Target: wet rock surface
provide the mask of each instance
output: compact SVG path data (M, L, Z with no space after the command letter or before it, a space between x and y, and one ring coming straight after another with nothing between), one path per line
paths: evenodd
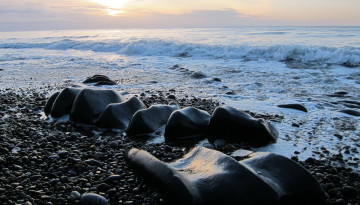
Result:
M135 97L131 98L125 102L121 103L115 103L109 104L99 117L95 122L95 125L99 127L106 128L114 128L124 130L126 130L133 116L138 110L145 109L146 107L141 100Z
M133 136L150 133L154 132L162 126L166 124L172 112L180 108L179 107L179 106L175 104L171 104L173 105L155 105L151 106L147 109L140 110L134 114L132 118L128 128L126 131L127 135Z
M108 77L104 75L94 75L90 77L89 77L84 81L83 82L84 84L91 83L95 83L95 86L106 85L114 85L118 84L116 82L112 80Z
M120 94L113 90L102 90L84 89L77 95L72 107L70 115L70 120L78 123L89 124L93 124L94 122L110 103L120 103L125 100Z
M160 189L164 191L169 196L169 201L173 204L285 204L300 203L305 204L322 204L326 201L323 189L314 177L300 165L289 159L276 154L266 153L257 153L251 154L250 158L239 162L229 156L218 151L201 147L196 147L182 158L172 163L164 163L145 151L137 149L131 149L127 155L130 165Z
M307 108L303 105L299 104L283 104L279 105L276 105L281 108L293 109L305 112L308 112Z
M205 111L192 107L188 107L183 109L174 111L171 115L166 125L165 132L164 136L167 141L190 140L194 140L206 137L207 132L209 123L210 123L211 115Z
M184 146L176 146L163 143L157 144L149 144L129 138L119 133L103 132L94 127L83 127L70 122L51 121L40 118L49 93L53 93L60 88L49 87L47 92L41 92L29 89L25 90L0 90L0 204L81 204L80 197L86 193L94 193L102 196L112 204L170 204L167 199L168 197L146 182L131 169L125 161L124 154L133 147L145 150L162 161L169 163L182 157L189 149ZM360 204L360 180L359 173L345 166L351 163L338 154L333 155L323 152L322 160L311 158L305 161L299 161L319 182L326 192L326 204ZM190 97L177 99L182 108L192 106L212 113L219 103L212 100ZM147 107L156 104L168 104L167 92L159 92L147 92L141 99ZM240 144L232 143L223 145L206 145L214 149L229 155L235 150L242 148L251 149ZM260 117L268 120L280 118L276 116L247 112L254 117ZM344 147L345 152L353 154L352 161L356 162L355 149ZM248 158L245 156L233 156L237 160L242 160ZM347 129L347 127L339 124L342 129ZM294 155L293 160L298 161Z
M263 119L256 119L245 113L234 108L227 106L220 106L222 107L217 107L212 115L209 126L209 134L213 138L223 138L231 141L240 142L246 142L255 145L267 145L265 144L276 142L278 136L278 132L275 127Z
M51 116L57 118L61 117L65 115L70 114L72 108L76 97L80 93L81 89L71 88L64 88L57 96L53 102L51 108ZM47 102L49 104L56 93L53 95L51 96Z

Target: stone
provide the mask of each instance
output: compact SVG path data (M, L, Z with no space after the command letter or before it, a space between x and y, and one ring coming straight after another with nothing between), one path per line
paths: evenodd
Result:
M204 73L200 71L195 71L197 72L193 72L190 76L193 78L197 79L201 79L206 77L206 73L205 75Z
M70 114L74 101L77 95L80 93L81 89L73 88L64 88L59 94L54 101L51 110L51 116L57 118L58 118L65 115Z
M307 108L304 106L300 104L280 104L282 105L277 105L278 107L283 108L293 109L305 112L308 112Z
M251 154L249 159L238 161L229 156L217 151L202 147L196 147L182 158L171 163L164 163L145 151L133 148L127 153L126 157L130 166L167 196L170 204L245 204L249 205L258 204L324 204L325 200L325 195L321 186L315 178L306 170L303 167L292 160L282 156L271 153L260 152Z
M342 194L347 197L354 197L358 195L356 194L358 194L356 189L352 187L348 186L344 186L342 189Z
M121 103L110 103L95 122L95 125L102 128L114 128L122 130L126 129L130 123L132 117L138 110L145 109L146 107L142 101L136 97L131 97L128 101Z
M56 92L50 96L46 102L45 106L44 107L44 112L47 117L51 112L52 107L55 100L60 93L61 92Z
M117 182L121 180L122 177L119 175L112 175L104 179L104 182L108 184L111 184L116 182L117 180Z
M180 108L177 104L171 104L169 105L154 105L150 107L147 109L143 109L136 112L132 118L127 130L126 129L126 134L132 136L133 136L152 133L154 132L162 126L166 124L172 112Z
M188 107L183 109L174 111L170 116L165 128L165 132L164 136L166 141L175 141L187 139L198 139L204 137L207 132L207 129L210 122L211 117L212 116L205 111L192 107Z
M105 198L104 197L97 194L91 193L86 193L81 196L80 201L83 205L110 205L109 201Z
M358 116L356 117L360 116L360 112L355 110L347 109L339 111L341 112L349 115L356 116Z
M209 133L210 139L218 139L218 138L241 143L248 143L255 146L268 144L276 142L278 136L278 132L276 128L271 124L263 119L256 119L247 114L236 109L228 106L221 106L216 108L212 115L209 126Z
M86 84L87 83L96 83L95 86L104 85L114 85L118 84L116 82L112 80L108 77L104 75L95 75L91 77L89 77L84 81L82 82Z
M115 91L111 90L101 90L83 89L78 95L75 100L70 115L70 120L74 122L86 124L93 124L94 122L110 103L120 103L124 101L124 98L120 94Z

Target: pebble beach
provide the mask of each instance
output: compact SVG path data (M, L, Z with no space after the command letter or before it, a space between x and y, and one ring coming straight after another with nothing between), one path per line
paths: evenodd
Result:
M163 161L170 162L181 157L190 150L191 146L170 145L163 142L150 144L145 140L130 139L121 134L115 132L99 130L94 127L86 127L75 124L68 121L62 122L44 119L42 112L48 94L32 90L17 90L7 89L1 90L0 131L1 139L0 143L1 147L1 188L0 203L5 204L81 204L80 196L85 193L94 193L105 198L112 204L167 204L166 196L153 187L134 172L126 163L124 155L129 149L134 148L144 149ZM344 163L341 156L334 156L330 158L319 160L311 158L299 162L295 154L291 159L297 161L314 175L326 192L326 204L359 204L359 194L360 175L354 169L338 165L334 166L334 162ZM220 103L212 100L192 98L177 99L181 106L193 106L207 111L211 113ZM147 105L169 102L170 92L149 93L148 97L142 97L143 102ZM238 144L228 144L219 145L204 145L230 155L236 150L244 147ZM247 157L234 157L239 160Z

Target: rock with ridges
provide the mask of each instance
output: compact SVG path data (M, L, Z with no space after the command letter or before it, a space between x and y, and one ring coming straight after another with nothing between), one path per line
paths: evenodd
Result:
M44 107L44 112L47 117L51 112L52 107L55 100L60 93L61 92L55 92L57 93L52 94L48 99L46 102L45 106Z
M211 117L212 116L205 111L192 107L188 107L183 109L174 111L171 115L166 125L164 138L168 141L175 141L185 139L196 139L200 137L204 137L208 127Z
M300 104L284 104L280 105L277 105L278 107L283 108L293 109L305 112L308 112L307 108L304 106Z
M109 201L105 198L97 194L91 193L86 193L81 196L80 200L83 205L110 205Z
M115 128L123 130L125 130L128 126L131 120L131 119L135 112L141 109L145 109L146 107L141 100L136 97L131 97L128 101L121 103L113 103L108 105L105 110L99 117L95 122L95 125L99 127L106 128Z
M144 177L156 186L168 196L170 204L245 204L249 205L258 204L323 204L325 201L324 193L320 185L312 175L300 165L293 161L284 157L270 153L256 153L252 155L250 159L244 160L239 162L232 158L220 152L202 147L196 147L182 158L172 163L165 163L152 156L148 152L136 149L131 149L126 156L131 167L135 169Z
M74 101L76 97L81 91L81 89L71 88L66 88L62 90L56 98L51 109L51 116L56 118L60 117L64 115L70 114Z
M136 136L137 135L146 134L154 132L162 126L166 124L168 120L171 113L179 108L177 104L172 104L168 105L154 105L150 107L147 109L140 110L135 113L126 131L127 134Z
M78 95L75 100L70 115L70 120L80 123L89 124L95 123L94 122L110 103L120 103L124 101L123 97L115 91L111 90L101 90L83 89Z
M226 139L232 141L243 143L249 143L253 145L267 145L265 144L276 142L278 136L278 132L274 126L262 119L256 119L247 114L236 109L228 106L221 106L217 107L212 115L209 126L209 135L213 138L221 138Z

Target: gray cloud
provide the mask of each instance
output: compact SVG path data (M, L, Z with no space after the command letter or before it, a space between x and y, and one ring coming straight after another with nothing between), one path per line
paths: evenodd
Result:
M54 9L50 12L48 10L36 9L27 10L20 7L11 14L11 9L7 8L8 12L0 13L0 29L5 30L23 30L72 29L100 29L135 28L161 28L206 27L228 27L241 26L264 25L272 23L261 20L255 16L247 16L232 9L216 10L196 10L181 14L166 14L148 13L143 16L129 17L121 16L115 17L85 14L88 9L80 7L68 10ZM29 12L21 12L24 10Z

